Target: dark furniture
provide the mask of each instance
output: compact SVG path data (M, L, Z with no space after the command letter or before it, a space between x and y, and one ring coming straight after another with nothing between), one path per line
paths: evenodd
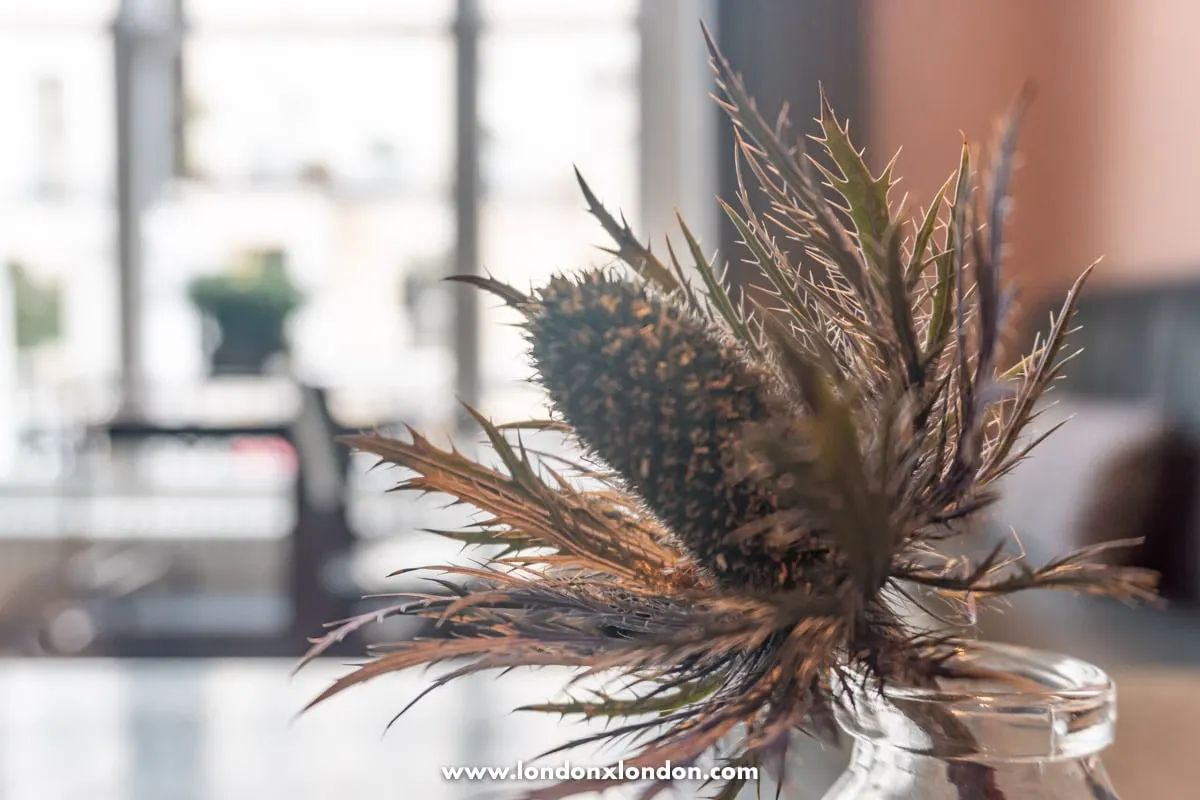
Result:
M1200 282L1190 281L1127 286L1104 286L1088 291L1080 300L1074 322L1077 328L1067 346L1080 352L1070 361L1056 390L1080 399L1150 405L1162 415L1163 429L1117 454L1098 477L1089 506L1084 509L1082 529L1089 543L1122 538L1144 537L1145 546L1129 552L1126 561L1157 570L1162 574L1162 594L1173 602L1194 605L1200 602ZM1057 298L1030 318L1036 323L1026 335L1031 344L1036 329L1044 334L1050 312L1056 311L1061 300Z
M301 386L301 402L294 418L266 424L166 424L145 420L116 419L97 426L90 433L107 441L118 460L122 451L162 438L195 441L253 437L281 439L289 443L298 455L292 490L296 521L288 536L287 586L284 594L265 592L234 595L149 588L123 596L92 598L87 603L97 628L97 645L106 655L143 657L224 656L293 656L302 653L309 638L321 634L324 624L348 617L358 609L360 592L346 582L330 579L335 568L348 560L358 539L348 523L346 490L350 451L334 441L337 435L355 432L332 419L324 389ZM339 650L361 653L362 644L349 638Z

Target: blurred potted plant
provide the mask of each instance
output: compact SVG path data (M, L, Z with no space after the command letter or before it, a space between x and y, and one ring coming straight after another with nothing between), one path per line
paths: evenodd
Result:
M302 303L303 295L291 281L287 271L285 253L279 250L266 250L252 253L233 269L218 274L202 276L192 281L188 290L190 300L201 313L212 322L218 334L218 342L210 357L210 374L262 374L270 356L286 351L284 328L287 317Z
M62 339L62 289L55 280L46 281L38 279L23 262L14 259L7 262L8 278L10 287L16 350L16 365L18 373L26 381L33 381L47 363L45 359L52 356L49 350Z
M31 350L41 345L53 342L61 335L61 290L53 283L46 284L36 280L23 263L13 259L7 264L13 295L17 347L23 351Z

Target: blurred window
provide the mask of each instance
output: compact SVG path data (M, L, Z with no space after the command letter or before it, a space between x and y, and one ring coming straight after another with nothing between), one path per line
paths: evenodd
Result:
M305 381L329 387L334 414L352 426L406 420L434 430L449 425L455 392L454 305L442 277L455 269L456 7L454 0L176 0L186 21L180 57L159 66L162 91L145 118L126 121L170 133L170 160L146 153L164 173L140 219L143 251L142 335L150 411L163 420L246 422L290 406L267 381L210 380L206 359L211 327L188 297L189 284L202 276L236 271L250 253L267 253L283 264L305 300L287 323L295 367ZM80 457L80 425L104 419L116 406L119 318L115 207L116 101L112 26L119 0L4 0L0 5L0 47L7 55L0 79L0 106L9 110L0 163L0 264L13 264L54 316L56 336L20 350L0 336L0 398L14 407L0 407L0 476L92 496L78 513L42 508L43 498L25 495L13 526L47 531L84 528L142 536L173 527L157 509L134 515L132 498L100 498L120 482L101 455ZM585 211L572 170L577 165L607 204L638 218L638 2L566 3L549 0L482 0L479 4L480 267L519 286L608 261L599 229ZM265 446L164 443L144 446L134 477L146 503L192 508L174 492L258 494L284 486L294 458ZM497 418L541 415L540 394L524 384L524 343L504 312L486 299L480 303L482 405ZM391 477L379 472L356 488L378 501L355 509L372 531L394 530L401 505L376 492ZM215 528L246 528L246 537L274 536L287 510L275 504L253 513L227 513ZM16 326L9 288L0 281L0 328ZM128 3L161 11L155 0Z
M544 282L553 272L575 270L612 261L595 246L605 244L599 227L586 213L573 170L575 165L608 205L638 219L638 3L630 0L596 3L565 3L549 0L483 0L479 85L482 184L480 245L482 268L518 287ZM524 343L510 313L485 300L481 327L484 332L482 353L484 405L496 418L522 418L543 414L540 390L519 382L527 373Z
M116 369L117 329L113 216L115 101L110 26L118 0L73 0L69 2L6 0L0 4L0 51L5 55L0 77L0 107L4 113L3 145L0 155L0 339L0 480L39 483L63 474L71 447L65 421L98 410L103 399L86 387Z
M178 298L180 285L200 273L223 270L239 249L277 249L286 252L291 276L307 298L290 322L296 368L307 381L331 387L341 415L362 424L399 417L423 419L437 415L451 395L453 356L447 346L448 308L439 300L435 277L444 272L453 249L454 54L452 2L395 3L390 0L353 0L331 3L320 0L189 0L183 70L184 131L180 207L157 240L172 250L162 261L164 292ZM426 289L420 308L408 301L411 294ZM165 365L179 363L164 352L157 359Z

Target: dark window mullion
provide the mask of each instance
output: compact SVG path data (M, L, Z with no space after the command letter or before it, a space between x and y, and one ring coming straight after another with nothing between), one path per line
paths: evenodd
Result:
M454 195L456 232L453 272L462 275L476 274L479 270L480 232L479 218L480 200L479 111L478 107L480 14L477 0L458 0L454 31L456 72L455 133L456 139ZM453 289L455 295L453 345L456 367L455 389L458 400L474 407L479 405L482 396L480 346L480 312L478 292L472 287L458 283ZM468 427L468 420L459 408L457 418L460 431Z

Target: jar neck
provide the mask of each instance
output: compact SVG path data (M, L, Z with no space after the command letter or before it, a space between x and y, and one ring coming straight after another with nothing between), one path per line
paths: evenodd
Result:
M1098 754L1074 758L1019 760L955 761L866 741L860 740L855 743L848 768L825 799L844 800L919 798L926 800L959 800L963 797L993 797L987 787L994 786L1001 790L997 796L1065 800L1119 800ZM978 791L963 793L964 786L973 788Z
M953 662L973 677L944 682L935 689L890 686L883 691L857 686L846 687L848 703L837 712L840 725L856 740L857 757L912 762L916 760L963 760L1011 764L1079 760L1100 752L1112 742L1115 723L1115 688L1102 670L1078 660L1054 654L1001 645L976 643L965 649Z

